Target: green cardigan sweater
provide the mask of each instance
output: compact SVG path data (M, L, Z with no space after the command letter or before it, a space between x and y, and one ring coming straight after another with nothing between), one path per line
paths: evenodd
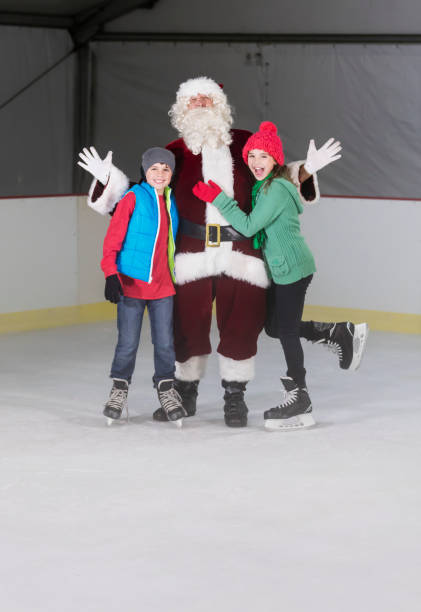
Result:
M314 273L316 269L313 256L303 237L300 232L300 225L298 215L304 211L296 187L290 182L282 178L278 178L273 180L267 191L263 185L257 195L254 209L248 215L241 210L235 201L222 192L217 196L213 203L220 211L226 220L238 231L248 237L252 236L261 229L265 230L267 237L262 248L263 254L272 279L277 284L290 284Z

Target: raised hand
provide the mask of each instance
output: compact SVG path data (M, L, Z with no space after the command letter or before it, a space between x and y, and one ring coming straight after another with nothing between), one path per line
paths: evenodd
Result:
M216 197L223 191L217 184L210 180L207 184L202 181L198 181L194 186L192 190L194 195L201 200L207 202L213 202Z
M101 159L95 148L92 145L89 149L85 147L79 156L82 161L77 162L79 166L93 175L95 179L99 181L104 185L106 185L108 181L111 169L112 161L112 151L109 151L107 155L104 159Z
M340 151L342 150L341 143L333 138L331 138L323 144L321 148L317 150L315 144L314 140L310 140L306 161L303 168L311 175L326 166L341 158Z

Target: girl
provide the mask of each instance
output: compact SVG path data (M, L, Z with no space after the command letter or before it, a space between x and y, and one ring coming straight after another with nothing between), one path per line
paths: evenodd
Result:
M192 190L198 198L214 204L233 227L246 236L254 236L254 247L262 249L266 263L273 281L277 318L277 326L287 365L287 376L280 378L287 394L281 404L264 412L265 426L269 429L293 429L312 426L315 422L312 414L312 404L306 387L303 349L300 340L300 327L306 291L316 270L313 256L301 233L298 215L302 213L303 209L296 187L291 181L284 163L282 143L278 135L276 126L270 122L263 122L258 132L250 136L243 149L243 158L256 179L252 192L252 212L248 215L241 211L234 200L230 198L212 181L207 184L199 181Z

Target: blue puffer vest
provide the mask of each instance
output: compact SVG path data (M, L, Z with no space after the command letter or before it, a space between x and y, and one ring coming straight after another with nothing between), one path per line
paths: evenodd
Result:
M136 202L134 210L128 225L126 236L121 250L117 257L117 265L118 271L132 278L148 282L152 282L152 273L156 244L161 221L159 198L154 188L145 182L133 186L127 193L131 191L135 194ZM168 262L173 282L175 282L174 265L175 240L178 228L178 214L175 200L170 188L166 187L164 193L167 210L169 214L168 249Z

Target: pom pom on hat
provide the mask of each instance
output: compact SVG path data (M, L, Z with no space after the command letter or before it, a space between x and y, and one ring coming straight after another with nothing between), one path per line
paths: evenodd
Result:
M275 134L277 134L277 129L276 125L269 121L265 121L260 124L259 132L260 131L271 132Z
M247 164L249 151L255 149L263 150L273 157L280 166L284 165L284 155L282 142L278 135L276 125L269 121L265 121L260 124L259 131L250 136L243 148L242 153L243 159Z

